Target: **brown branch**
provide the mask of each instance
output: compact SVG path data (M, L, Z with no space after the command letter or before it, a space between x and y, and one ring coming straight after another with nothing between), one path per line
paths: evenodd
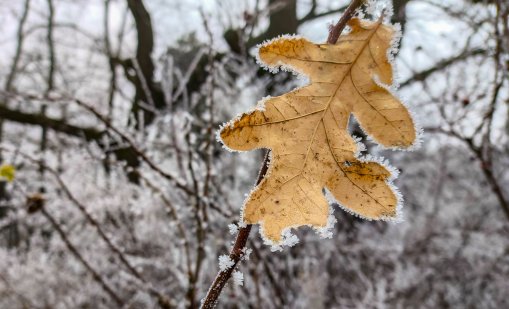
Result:
M203 309L214 308L221 293L224 287L231 276L236 266L244 255L244 251L252 226L253 225L247 225L240 228L236 238L235 243L228 257L235 263L232 266L225 270L218 273L207 294L203 302L202 307ZM266 155L257 179L256 184L257 185L262 181L268 169L269 164L270 150Z
M55 53L55 47L53 33L54 35L54 22L55 12L53 0L47 0L49 14L48 18L47 39L49 58L49 64L47 80L47 85L46 94L49 94L49 92L53 91L54 87L55 71L56 62Z
M132 114L136 120L136 124L140 130L140 125L147 125L153 122L157 114L157 109L163 109L166 105L161 87L154 79L155 75L155 65L152 56L154 45L154 34L151 16L142 0L127 0L127 6L133 17L135 24L137 36L136 57L127 62L128 66L123 68L126 72L126 76L133 84L136 90L131 110ZM129 76L130 69L134 69L135 76ZM148 109L144 107L144 103L149 103L151 108Z
M42 113L29 113L9 108L6 104L0 101L0 119L19 123L25 125L31 125L38 126L71 136L85 139L87 141L95 141L104 151L114 153L118 160L126 162L128 167L135 169L139 166L140 162L136 153L129 147L125 147L121 146L117 148L113 146L118 146L118 142L111 138L108 138L106 143L104 138L109 136L110 132L92 127L81 127L70 124L64 119L51 118ZM125 170L130 181L134 183L138 182L137 176L129 170ZM30 99L39 100L39 99L27 95L26 99Z
M106 132L90 127L80 127L70 124L63 120L49 117L39 113L28 113L21 111L10 109L0 101L0 119L6 120L23 124L40 126L49 128L55 131L76 137L83 138L88 141L98 141L103 137Z
M328 44L335 44L339 38L340 35L346 26L348 21L352 18L354 14L356 9L360 7L363 3L365 1L361 0L353 0L349 5L340 19L337 24L330 29L329 34L327 41Z
M483 149L474 145L473 139L468 138L466 139L462 139L468 146L472 152L473 152L480 163L481 169L492 190L499 202L501 207L505 214L508 220L509 218L509 201L504 195L502 187L498 181L495 175L493 168L493 162L483 154Z

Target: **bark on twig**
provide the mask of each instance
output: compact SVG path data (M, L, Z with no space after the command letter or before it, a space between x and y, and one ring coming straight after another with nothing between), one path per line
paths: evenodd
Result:
M327 41L328 44L335 44L339 38L340 35L346 26L348 21L352 18L357 8L358 8L363 4L364 0L353 0L349 5L340 19L337 24L332 27L329 32L329 35Z
M207 294L202 304L202 309L214 308L221 293L224 287L231 276L237 264L245 254L244 250L252 227L252 225L247 225L240 228L233 247L229 255L234 264L227 269L218 273ZM256 184L257 185L262 181L269 167L270 150L266 155L257 179Z

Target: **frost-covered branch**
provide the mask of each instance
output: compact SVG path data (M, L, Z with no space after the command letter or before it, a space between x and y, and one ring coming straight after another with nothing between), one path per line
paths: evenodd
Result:
M78 250L72 243L67 236L66 232L64 232L60 225L56 220L45 208L45 201L43 197L39 195L28 196L26 205L28 213L34 213L40 211L48 220L57 232L62 239L69 250L79 261L92 276L94 280L98 282L103 288L106 293L110 295L113 300L117 303L117 305L121 306L125 303L121 298L105 280L99 273L96 269L95 269L89 264Z
M202 302L202 308L206 309L215 307L224 287L230 278L237 264L245 255L245 249L252 226L248 224L240 227L238 231L236 239L228 257L228 264L222 263L225 267L220 267L220 270ZM270 156L270 152L267 152L258 176L256 183L257 186L262 181L266 174L269 166Z

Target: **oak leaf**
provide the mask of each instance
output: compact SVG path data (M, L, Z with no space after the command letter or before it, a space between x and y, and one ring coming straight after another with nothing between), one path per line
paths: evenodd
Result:
M389 219L397 217L398 196L391 184L391 173L386 166L376 161L357 157L358 146L347 130L350 113L354 115L366 133L383 146L393 148L406 148L412 146L416 139L416 129L406 106L388 90L393 81L392 67L389 57L392 41L396 30L380 20L375 22L354 18L349 21L350 33L341 36L336 44L314 44L303 38L282 36L259 47L259 60L270 69L284 67L308 76L311 84L277 97L273 97L259 102L258 108L231 121L219 131L220 137L225 146L233 150L244 151L262 147L272 149L272 159L267 175L248 197L243 208L243 221L248 224L261 223L263 237L274 243L281 243L284 230L304 225L320 228L326 226L329 215L329 204L323 193L325 187L343 207L362 217L370 219Z

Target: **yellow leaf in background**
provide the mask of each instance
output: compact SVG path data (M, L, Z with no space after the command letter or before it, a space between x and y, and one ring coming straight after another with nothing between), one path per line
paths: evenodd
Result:
M261 223L263 236L274 243L282 242L282 232L288 228L306 225L318 228L326 226L329 213L329 204L322 191L325 187L344 208L362 217L372 219L396 219L399 200L391 185L391 172L376 160L357 158L358 146L347 130L350 113L354 115L365 131L378 143L386 147L411 147L416 139L416 129L407 108L387 88L393 83L392 66L387 56L395 30L379 21L375 22L353 18L349 23L352 32L341 36L336 44L314 44L303 38L287 37L278 38L262 46L259 50L259 59L270 68L284 66L310 77L310 84L281 96L270 98L259 103L259 108L232 121L221 129L220 136L225 146L233 150L244 151L262 147L272 149L272 159L267 175L246 200L243 210L243 221L249 224Z
M15 168L13 165L9 165L5 164L7 165L1 165L0 168L0 178L5 178L8 182L12 182L14 180L15 176Z

